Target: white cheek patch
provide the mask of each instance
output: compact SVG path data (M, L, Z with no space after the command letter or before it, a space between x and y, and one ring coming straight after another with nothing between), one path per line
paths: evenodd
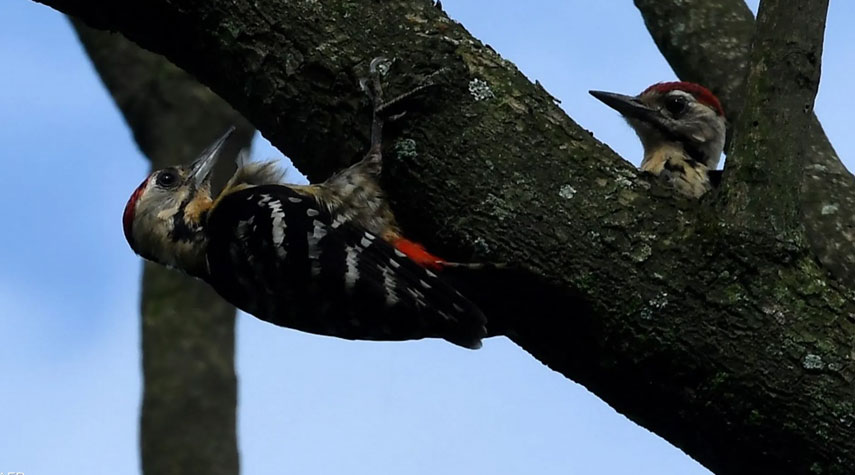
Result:
M179 211L182 203L187 196L188 190L180 190L175 193L171 193L163 191L153 191L163 196L152 195L152 199L155 201L152 204L159 202L163 202L165 206L156 214L157 219L171 221Z
M156 215L158 219L167 220L171 220L178 212L179 206L176 206L162 210Z

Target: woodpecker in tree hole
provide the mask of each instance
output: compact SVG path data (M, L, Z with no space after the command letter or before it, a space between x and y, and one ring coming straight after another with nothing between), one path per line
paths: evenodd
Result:
M719 177L715 169L719 161L725 144L726 124L723 107L715 95L702 85L686 82L665 82L652 85L636 97L601 91L589 91L594 97L621 113L640 138L644 149L644 155L640 168L664 179L677 193L692 198L698 198L711 189Z
M453 265L427 252L422 246L403 237L378 182L382 167L381 140L383 117L388 107L424 87L383 103L380 79L386 61L377 57L369 67L371 79L362 84L374 104L370 152L360 161L322 183L308 186L281 184L282 175L273 162L252 163L240 157L237 170L219 195L212 198L210 180L212 168L231 130L215 142L189 165L155 171L134 191L123 213L124 232L132 249L143 258L184 271L209 283L220 295L239 308L270 323L313 333L351 339L378 340L403 340L438 337L467 348L478 348L486 334L484 313L436 274L444 266Z

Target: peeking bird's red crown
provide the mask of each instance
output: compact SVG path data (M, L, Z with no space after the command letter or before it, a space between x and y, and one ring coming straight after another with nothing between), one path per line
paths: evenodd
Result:
M661 94L665 94L671 91L678 90L691 94L700 102L714 109L720 116L724 116L724 110L718 98L707 88L698 84L689 82L676 81L674 82L662 82L654 84L650 86L641 93L644 95L653 92Z

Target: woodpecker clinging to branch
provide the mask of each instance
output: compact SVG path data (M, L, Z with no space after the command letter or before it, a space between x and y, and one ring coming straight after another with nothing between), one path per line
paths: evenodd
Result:
M725 144L726 124L723 108L714 94L704 87L697 84L685 82L665 82L652 85L636 97L600 91L589 91L592 95L622 114L638 135L644 148L644 156L640 168L666 179L679 194L694 198L699 197L711 189L710 172L715 169L719 161Z
M485 318L480 310L433 272L446 263L402 236L378 182L382 159L380 144L384 110L407 95L383 103L380 82L382 59L371 61L372 82L365 82L374 107L370 152L359 162L320 184L304 186L280 184L281 176L272 162L248 163L239 159L239 168L216 199L211 196L210 178L213 165L230 132L216 141L190 165L155 171L137 188L126 205L123 222L126 237L133 250L144 258L175 268L202 279L234 305L268 322L309 332L351 339L400 340L439 337L465 347L477 349L486 333Z

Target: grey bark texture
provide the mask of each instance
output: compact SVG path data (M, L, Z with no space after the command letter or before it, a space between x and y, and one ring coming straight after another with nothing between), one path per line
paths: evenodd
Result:
M236 433L237 382L234 366L235 310L204 283L158 265L145 263L142 281L142 363L144 384L140 423L141 465L144 474L205 474L234 475L240 472ZM230 125L239 126L229 152L235 154L238 146L248 146L255 131L239 114L207 88L161 56L143 50L120 35L94 30L76 21L74 27L101 78L124 116L140 147L156 169L189 161ZM225 161L215 175L222 182L234 165Z
M804 0L796 8L778 0L765 0L759 11L746 86L745 103L734 128L735 134L727 166L728 187L723 197L728 221L747 228L754 226L796 239L801 235L801 221L799 215L799 192L803 179L802 168L807 161L811 146L803 140L802 132L812 125L814 100L819 86L822 48L829 0Z
M382 55L399 59L389 89L400 92L439 69L438 85L387 135L384 182L404 229L442 255L457 260L486 260L524 264L539 283L531 289L511 285L493 295L488 317L501 321L501 331L553 369L582 384L635 421L661 435L717 473L850 473L855 463L855 289L848 267L822 254L832 247L840 259L855 259L848 229L834 227L852 217L826 221L828 208L810 208L824 201L842 211L855 200L852 179L823 141L817 124L799 200L802 226L786 234L753 223L769 219L764 206L745 207L757 220L728 219L728 193L740 186L738 175L726 178L721 192L699 203L677 199L612 152L569 118L549 94L427 1L349 2L279 2L236 0L130 0L125 2L42 0L97 27L119 30L140 45L166 56L195 75L237 108L315 180L359 157L366 149L370 112L357 83L371 57ZM749 64L744 7L732 3L736 16L720 25L734 28L734 67L746 69ZM721 74L714 87L731 111L742 99L729 74ZM798 191L771 186L756 191L773 200ZM726 5L725 1L679 2L682 8L704 10L704 3ZM780 18L792 18L799 6L780 4ZM800 151L789 151L780 160L795 160ZM798 90L807 98L812 84Z

